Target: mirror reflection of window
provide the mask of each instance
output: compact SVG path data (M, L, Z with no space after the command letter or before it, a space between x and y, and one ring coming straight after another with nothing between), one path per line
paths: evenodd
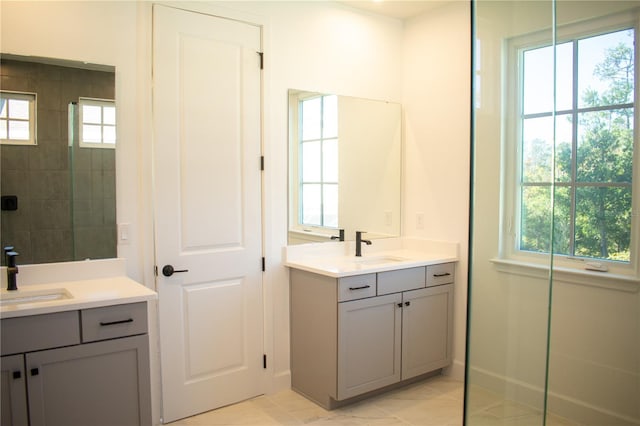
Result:
M23 93L3 91L0 94L0 139L3 144L22 145L36 145L35 128L35 111L36 95L31 93Z
M116 142L116 125L115 102L112 100L104 100L85 98L79 98L80 130L80 147L105 148L115 148Z
M300 100L299 105L299 133L300 171L299 222L303 225L338 228L338 110L337 95L322 95L317 97Z

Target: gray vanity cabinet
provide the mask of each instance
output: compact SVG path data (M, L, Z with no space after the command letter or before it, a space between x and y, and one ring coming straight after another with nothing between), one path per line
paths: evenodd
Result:
M141 425L140 398L140 389L145 387L138 372L145 369L145 360L148 360L148 345L147 336L131 337L30 353L26 354L27 372L38 368L38 375L29 375L28 390L31 426L42 425Z
M453 284L449 284L409 291L403 293L402 326L402 381L448 366L451 362L453 310Z
M3 392L5 388L5 369L13 391L8 402L2 392L2 425L27 425L25 418L14 415L20 405L13 395L27 395L29 422L30 426L47 425L123 425L151 425L149 355L146 302L8 319L2 319L2 354L15 353L2 358ZM4 405L12 407L12 417L5 422ZM22 370L22 391L19 381L12 381L15 373ZM53 333L47 329L50 322L56 324L57 331ZM44 338L42 329L54 337ZM47 340L46 347L41 343Z
M338 382L337 399L342 400L398 382L401 377L401 358L402 310L399 306L402 300L401 294L392 294L383 296L374 297L339 303L338 314Z
M2 356L1 363L1 385L0 394L1 404L0 411L1 418L0 425L28 425L28 420L27 401L24 368L24 361L22 355Z
M454 263L412 268L340 278L333 278L296 269L290 269L291 299L291 360L292 388L326 408L332 409L352 398L432 372L451 364Z

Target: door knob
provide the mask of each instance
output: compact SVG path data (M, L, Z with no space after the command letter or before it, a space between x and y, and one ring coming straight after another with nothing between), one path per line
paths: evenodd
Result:
M175 273L188 272L188 270L175 270L173 266L171 265L165 265L162 269L162 274L167 277L169 277L173 275Z

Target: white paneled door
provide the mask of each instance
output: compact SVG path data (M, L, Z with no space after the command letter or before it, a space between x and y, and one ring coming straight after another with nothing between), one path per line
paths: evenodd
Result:
M250 24L154 4L153 15L153 97L155 218L162 386L162 419L165 423L262 394L264 374L263 359L262 248L261 233L261 72L260 68L261 28Z

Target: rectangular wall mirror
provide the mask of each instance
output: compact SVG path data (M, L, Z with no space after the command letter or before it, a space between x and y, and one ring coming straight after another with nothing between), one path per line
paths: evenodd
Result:
M402 119L401 105L396 103L299 90L289 89L289 219L288 244L328 241L337 236L340 229L344 229L345 240L354 240L356 231L365 231L367 239L399 236L401 219L401 175Z
M116 140L115 99L115 68L111 66L97 65L46 58L23 57L0 53L0 72L2 79L0 109L0 143L2 207L0 213L2 247L12 245L19 254L19 264L45 263L116 257L116 212L115 157Z

